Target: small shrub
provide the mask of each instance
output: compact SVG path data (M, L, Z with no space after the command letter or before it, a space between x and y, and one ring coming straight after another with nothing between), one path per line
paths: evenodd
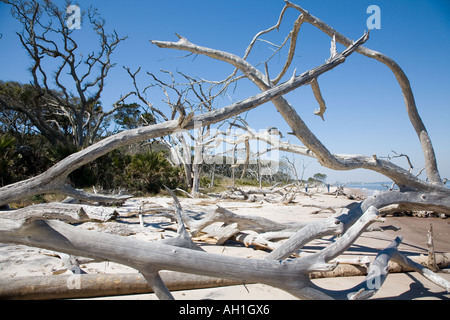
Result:
M136 190L153 193L158 193L164 185L165 185L173 189L181 186L183 182L183 174L180 168L173 167L166 158L163 152L154 152L150 151L143 153L135 154L132 158L130 163L126 168L126 177L127 183L130 187L131 190Z

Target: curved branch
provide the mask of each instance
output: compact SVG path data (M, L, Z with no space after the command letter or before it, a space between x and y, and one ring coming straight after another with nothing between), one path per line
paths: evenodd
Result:
M273 26L265 30L261 31L256 34L247 48L244 55L243 59L246 59L250 53L251 50L258 39L261 35L268 33L276 29L278 30L281 23L283 19L285 13L288 7L289 6L284 6L284 7L281 12L278 20L276 24Z
M320 88L316 77L310 84L314 94L316 100L319 104L319 110L314 111L314 114L320 116L324 122L324 114L326 110L326 105L321 93Z
M374 261L370 264L367 275L364 281L352 288L345 290L327 290L319 287L311 282L311 290L309 293L309 298L314 299L325 299L352 300L358 300L370 298L372 296L380 289L388 274L388 263L397 250L398 246L402 240L402 237L397 237L390 245L380 252L378 254Z
M437 189L443 191L448 191L447 189L438 185L431 185L419 179L404 169L389 162L372 157L368 157L355 155L333 155L311 131L303 121L294 108L289 104L285 98L280 95L271 100L297 137L323 166L336 170L350 170L360 168L372 170L380 173L390 178L398 185L401 190L409 189L424 190ZM176 42L151 41L160 48L168 48L182 50L205 55L231 64L240 70L262 90L270 90L265 81L266 76L249 63L235 55L218 50L199 46L191 43L185 38L178 35L180 40ZM368 38L368 33L355 42L349 42L352 44L345 50L328 61L334 61L341 59L347 55L347 51L352 51L352 46L360 47ZM308 72L313 79L320 75L315 68Z
M276 85L286 73L290 66L293 59L296 47L298 35L300 28L304 21L303 16L304 15L300 15L296 21L295 20L294 26L290 34L291 40L290 46L287 59L286 60L285 64L277 77L273 80L270 82L274 85Z
M151 43L156 45L160 48L168 48L182 50L204 55L211 57L211 58L227 62L231 64L246 74L248 78L262 86L267 86L265 82L260 79L264 79L264 75L257 69L252 65L243 59L233 54L226 52L222 51L199 46L191 43L183 36L176 34L180 41L176 42L171 42L163 41L151 40Z
M427 175L430 181L435 184L442 185L442 180L439 174L434 149L427 131L417 109L413 93L407 76L398 64L391 58L379 52L360 46L356 51L361 54L374 59L386 65L394 74L401 88L403 95L407 112L411 123L415 130L420 142L424 155ZM305 21L316 27L332 38L335 37L336 41L345 46L351 45L352 41L319 19L313 16L307 11L297 5L285 0L287 6L299 10L304 17Z

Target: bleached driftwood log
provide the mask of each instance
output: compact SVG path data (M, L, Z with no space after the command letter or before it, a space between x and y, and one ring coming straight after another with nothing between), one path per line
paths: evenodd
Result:
M32 276L3 279L0 289L0 299L22 299L31 300L66 299L126 295L152 293L153 290L141 274L124 273L116 274L82 274L51 276ZM161 277L168 289L172 291L222 287L243 284L239 281L175 272L161 271ZM313 272L309 274L311 279L331 277L365 276L368 272L368 267L357 262L341 262L333 271L323 272ZM394 262L388 262L389 273L416 271L411 267L405 266ZM437 255L437 265L441 268L447 267L450 262L450 253ZM408 257L413 261L423 266L427 263L427 257Z
M74 204L52 202L54 203L50 203L31 205L24 208L2 212L1 217L5 219L9 217L16 219L36 218L41 219L58 219L62 216L65 217L65 221L77 223L94 220L104 222L113 219L118 216L118 212L112 207L108 207Z
M79 274L69 275L47 276L16 277L8 279L2 279L2 285L0 288L0 299L15 299L38 300L98 297L136 294L153 293L153 289L141 274L137 273L120 273L116 274ZM208 288L241 284L243 282L230 280L190 274L175 272L161 272L161 277L168 289L173 291L182 290Z

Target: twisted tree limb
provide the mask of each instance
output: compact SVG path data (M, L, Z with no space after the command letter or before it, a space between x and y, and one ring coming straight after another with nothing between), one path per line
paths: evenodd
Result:
M313 91L314 95L316 99L319 104L319 110L314 111L314 114L320 116L324 121L324 114L326 110L326 105L321 93L320 88L316 77L310 84Z
M386 65L394 74L401 88L405 103L406 108L410 121L414 128L419 139L424 155L427 175L430 181L435 184L442 185L442 180L439 174L434 149L429 135L417 109L414 97L408 77L397 63L389 57L381 53L362 46L357 49L358 53L374 59ZM285 0L286 6L300 11L304 21L316 27L342 45L347 46L353 42L351 40L327 24L305 10L298 5Z
M360 168L376 171L390 178L398 185L401 190L440 190L448 193L448 189L443 187L437 169L436 161L430 139L417 111L408 79L399 66L390 58L369 49L361 49L359 52L374 58L378 58L389 66L396 76L402 88L410 118L420 138L427 165L427 173L430 179L435 185L427 183L419 179L406 170L387 161L372 157L356 155L333 155L309 129L293 107L281 96L271 99L277 109L291 128L294 134L323 166L336 170L350 170ZM199 46L190 42L178 34L179 42L151 41L159 47L182 50L203 55L226 62L243 72L246 77L253 82L263 91L268 90L273 84L266 84L266 76L248 62L244 58L222 51ZM331 37L335 36L336 41L348 46L352 41L338 33L333 29L298 6L285 0L286 6L300 10L306 21L317 26ZM311 75L316 74L310 70ZM331 61L340 55L336 55ZM279 21L283 18L281 14Z

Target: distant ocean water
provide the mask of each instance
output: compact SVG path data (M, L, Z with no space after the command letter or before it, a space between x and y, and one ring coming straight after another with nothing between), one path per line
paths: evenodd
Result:
M372 182L368 183L362 182L352 182L345 185L346 188L359 189L363 191L367 196L373 195L376 191L387 191L391 186L393 182L392 181L388 182L389 181L385 182ZM445 186L449 188L450 188L450 184L448 182ZM395 184L394 189L394 190L398 190L398 188Z
M391 187L392 183L393 182L372 182L368 183L362 182L353 182L345 185L346 188L359 189L363 191L367 196L373 195L376 191L386 191ZM394 186L394 190L398 189L397 186Z

